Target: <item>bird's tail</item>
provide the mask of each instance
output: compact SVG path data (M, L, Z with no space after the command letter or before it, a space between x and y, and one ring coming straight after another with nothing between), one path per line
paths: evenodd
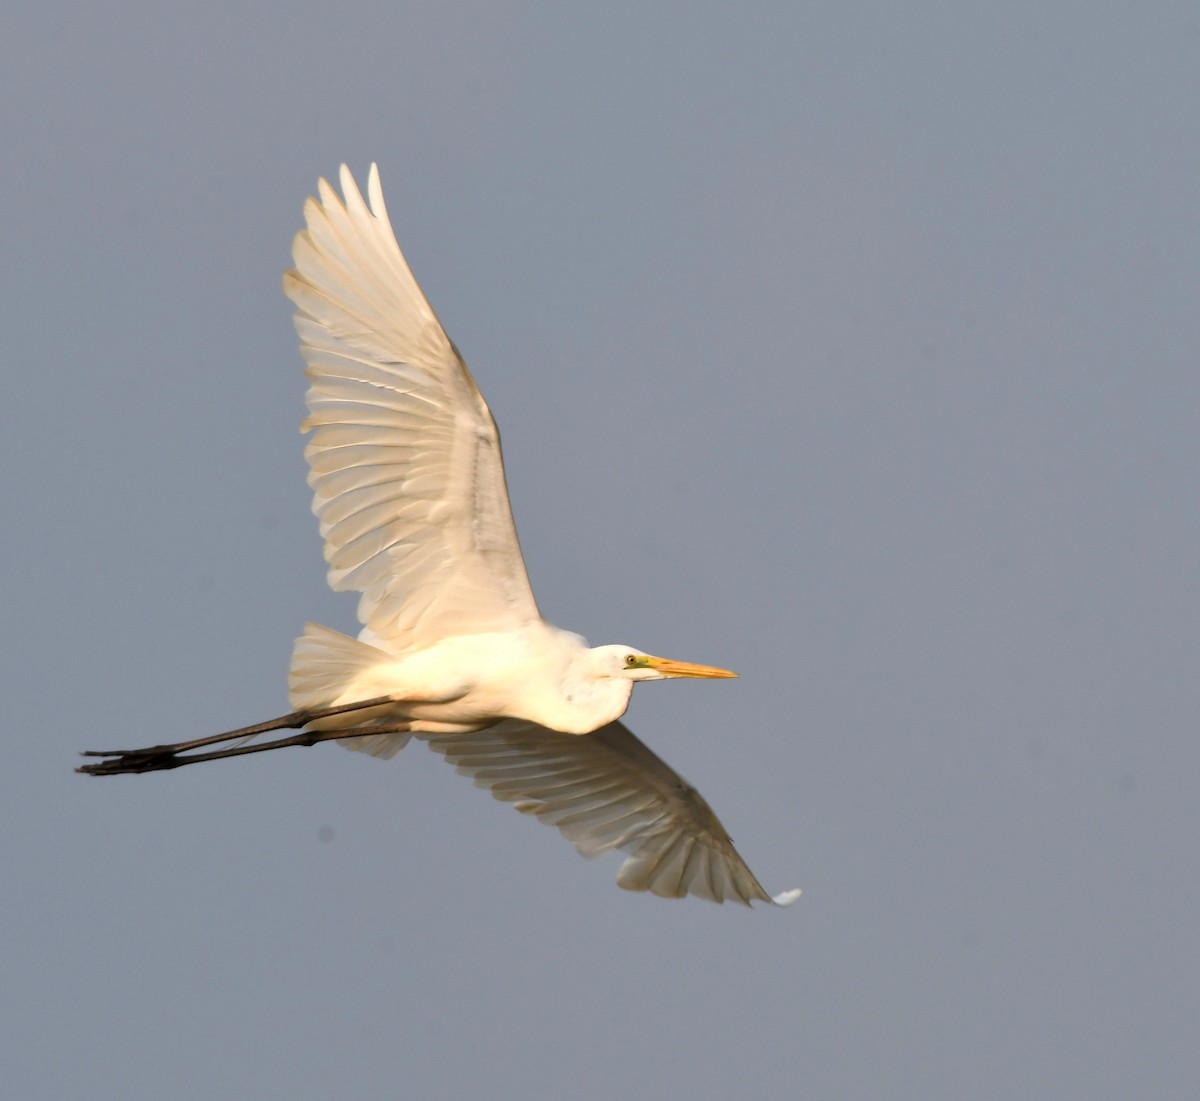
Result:
M355 697L353 687L362 672L393 659L374 646L309 621L295 644L289 676L289 694L291 706L296 709L318 708L354 702ZM412 736L404 731L343 739L338 742L345 748L388 759L401 751ZM396 717L384 708L374 708L312 723L311 727L330 730L338 724L368 725L373 722L394 721ZM378 693L368 693L367 699Z

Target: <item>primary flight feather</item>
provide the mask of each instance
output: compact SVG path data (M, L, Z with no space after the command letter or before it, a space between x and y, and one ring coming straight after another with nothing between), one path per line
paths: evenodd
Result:
M722 669L663 659L626 646L597 647L542 620L529 584L508 501L499 437L485 400L412 275L392 232L375 166L370 169L366 202L346 166L341 166L342 199L325 180L305 206L306 228L298 233L283 288L296 307L295 321L309 381L306 455L332 588L360 593L358 639L310 623L296 643L289 681L293 712L272 721L206 738L137 750L88 753L105 759L81 769L99 775L175 768L185 764L328 740L381 757L392 757L415 735L494 795L558 828L586 857L617 849L628 854L617 875L620 886L670 897L697 896L716 901L792 903L799 891L769 896L741 858L717 818L699 794L620 723L636 681L736 675ZM291 737L246 745L255 735L283 728L301 729Z

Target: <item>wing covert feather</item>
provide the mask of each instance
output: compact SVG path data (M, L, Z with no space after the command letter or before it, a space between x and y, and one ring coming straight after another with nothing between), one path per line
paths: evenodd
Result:
M313 433L305 452L333 590L362 592L357 615L371 634L400 648L423 646L452 635L515 629L538 617L511 514L497 428L479 389L414 279L392 232L374 164L368 179L369 207L344 164L340 176L343 200L325 180L305 206L306 229L297 234L293 248L294 268L284 275L284 291L296 306L296 326L307 367L309 416L301 427Z
M566 735L524 721L508 720L472 734L420 735L437 753L496 797L556 828L587 858L618 848L628 855L616 877L622 888L676 898L693 895L720 903L762 901L786 905L795 900L799 891L769 896L737 852L719 820L699 793L618 721L586 735Z

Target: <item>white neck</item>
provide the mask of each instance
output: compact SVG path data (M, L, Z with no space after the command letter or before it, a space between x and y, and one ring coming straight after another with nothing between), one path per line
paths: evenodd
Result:
M589 733L619 718L627 709L634 681L623 677L601 676L590 658L592 652L585 650L563 668L551 691L528 703L520 716L563 733L578 734Z

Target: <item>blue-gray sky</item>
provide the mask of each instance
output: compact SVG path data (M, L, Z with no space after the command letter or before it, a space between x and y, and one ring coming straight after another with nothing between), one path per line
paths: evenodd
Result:
M347 2L335 5L18 5L0 33L5 373L3 593L7 714L0 816L0 1065L11 1096L83 1099L413 1097L721 1098L762 1092L818 1098L1193 1098L1200 1066L1199 697L1200 19L1193 4L413 5ZM158 775L96 781L73 774L77 750L196 736L281 712L291 641L307 618L352 631L354 600L329 593L303 473L301 362L279 282L305 197L345 159L361 174L376 159L401 246L488 397L503 431L516 519L540 603L550 619L591 638L739 669L741 681L641 687L629 725L705 793L768 888L804 887L797 906L778 913L631 896L614 886L615 861L583 862L556 833L488 798L419 746L384 764L328 746Z

